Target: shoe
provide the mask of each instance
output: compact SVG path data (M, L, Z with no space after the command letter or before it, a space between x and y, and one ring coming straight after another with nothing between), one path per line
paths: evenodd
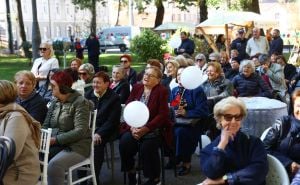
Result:
M188 168L184 166L180 166L182 167L178 170L178 176L184 176L190 173L191 169L191 166Z
M169 162L165 165L164 169L171 169L175 166L174 165L171 161L167 161Z
M128 177L129 183L128 185L136 185L137 184L136 173L128 173Z
M160 185L161 183L159 179L158 180L150 179L149 180L142 184L143 185Z

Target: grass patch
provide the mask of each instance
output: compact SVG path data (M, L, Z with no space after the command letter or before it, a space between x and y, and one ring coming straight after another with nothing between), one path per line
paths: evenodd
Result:
M28 59L24 58L14 55L11 55L7 56L0 56L0 79L3 80L3 79L12 81L15 74L17 72L21 70L31 70L32 65L29 65L29 63ZM112 66L118 64L119 64L119 57L123 54L101 54L100 57L100 65L104 65L108 67L109 71L109 75L111 75ZM145 64L146 63L140 62L136 62L135 60L135 56L133 56L133 60L132 67L139 72L140 71L144 68ZM66 56L66 67L70 66L70 60L75 57L75 53L68 53ZM63 68L64 62L64 61L63 57L60 57L60 67ZM85 55L84 58L84 63L86 63L88 59L87 55Z

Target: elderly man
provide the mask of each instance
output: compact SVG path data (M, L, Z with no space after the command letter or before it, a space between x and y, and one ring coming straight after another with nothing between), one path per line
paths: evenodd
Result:
M199 67L199 68L203 75L207 74L206 73L207 67L207 63L205 55L201 53L198 53L195 58L195 66Z
M273 29L272 34L272 41L270 43L270 47L269 56L270 56L275 53L277 53L277 55L282 55L283 47L283 41L281 37L280 36L280 31L277 29Z
M180 46L174 50L174 52L177 56L178 55L186 53L190 55L191 56L193 55L195 47L194 41L190 40L188 37L188 36L187 32L184 31L180 33L181 39L182 41Z
M269 50L269 44L266 38L265 37L260 35L260 29L258 28L253 28L253 36L252 38L248 40L247 44L246 49L247 54L251 57L255 55L264 54L268 54Z

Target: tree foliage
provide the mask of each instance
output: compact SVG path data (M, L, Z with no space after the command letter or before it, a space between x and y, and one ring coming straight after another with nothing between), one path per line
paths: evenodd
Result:
M106 5L106 1L104 0L72 0L72 2L73 4L78 6L81 9L86 9L90 10L90 11L92 15L90 25L90 29L91 33L96 33L96 29L97 27L96 22L97 24L96 19L97 15L96 14L96 3L98 2L102 4L102 6L104 6Z
M147 60L152 58L162 60L163 58L163 54L167 52L166 51L165 47L167 42L161 38L158 34L149 29L144 29L140 35L133 38L130 45L130 51L137 55L138 61L141 61L146 62Z

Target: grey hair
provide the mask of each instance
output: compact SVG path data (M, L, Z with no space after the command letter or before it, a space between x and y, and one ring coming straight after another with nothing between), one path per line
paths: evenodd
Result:
M217 128L221 129L221 118L224 113L225 112L231 108L233 107L237 107L239 108L241 113L240 113L243 118L245 118L247 114L247 111L245 103L240 99L233 96L231 96L226 98L225 98L220 101L216 104L215 104L213 112L214 113L214 117L217 123Z
M253 61L251 60L243 60L240 65L239 70L239 72L243 72L243 68L245 67L249 67L247 66L251 67L253 73L254 71L255 73L255 65Z

